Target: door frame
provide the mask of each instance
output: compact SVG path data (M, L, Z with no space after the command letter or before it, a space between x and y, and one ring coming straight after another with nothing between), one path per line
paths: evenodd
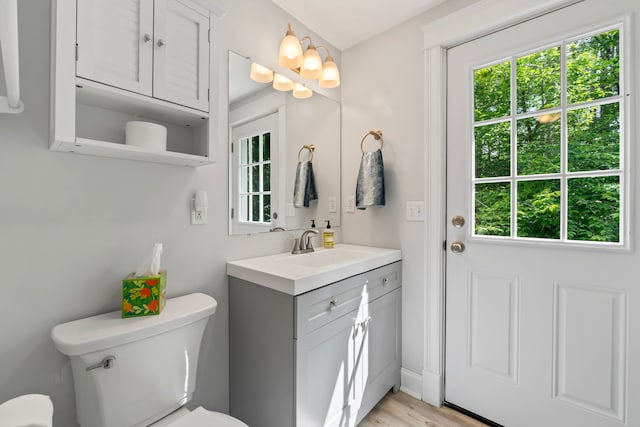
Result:
M423 241L425 251L423 322L425 327L421 399L434 406L442 406L444 399L445 278L445 265L446 253L443 246L446 236L446 147L447 65L446 54L448 49L458 45L542 15L584 1L580 0L542 0L534 3L529 0L481 0L455 12L422 26L424 41L424 110L424 156L424 198L427 204L428 217L425 222Z

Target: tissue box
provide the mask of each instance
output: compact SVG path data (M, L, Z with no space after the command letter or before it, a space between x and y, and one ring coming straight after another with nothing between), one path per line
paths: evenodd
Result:
M155 315L159 315L164 307L166 299L165 286L166 288L166 270L161 270L159 274L155 275L136 277L134 272L122 280L122 317L125 318Z

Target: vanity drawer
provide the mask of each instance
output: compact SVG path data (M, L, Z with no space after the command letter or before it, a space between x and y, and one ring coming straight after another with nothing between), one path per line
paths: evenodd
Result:
M360 307L401 286L401 262L396 262L340 281L301 295L295 298L295 308L296 324L294 330L294 337L298 338Z

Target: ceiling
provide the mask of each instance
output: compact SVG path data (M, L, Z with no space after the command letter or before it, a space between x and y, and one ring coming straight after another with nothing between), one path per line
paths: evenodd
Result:
M385 31L447 0L298 0L271 0L276 4L334 46L343 51L359 43ZM300 38L306 34L295 34Z

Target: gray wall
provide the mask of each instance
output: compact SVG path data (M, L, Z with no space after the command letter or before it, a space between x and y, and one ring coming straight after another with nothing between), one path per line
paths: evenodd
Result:
M406 201L424 200L425 159L424 154L424 83L425 79L422 25L470 4L476 0L450 0L429 11L359 45L344 51L342 55L342 93L343 113L342 190L343 198L355 194L356 178L361 155L360 142L364 134L370 130L382 129L384 140L383 154L385 170L386 207L342 214L343 242L386 247L401 248L403 256L402 334L403 344L403 368L416 378L422 375L424 355L424 222L406 222ZM374 140L369 136L368 144Z
M57 427L76 426L72 379L68 359L56 351L50 338L51 327L59 323L117 309L119 305L120 279L133 270L156 241L164 243L163 265L168 271L168 297L199 291L215 296L219 303L214 322L210 322L202 348L198 387L193 404L225 412L228 407L228 303L225 261L289 250L286 232L252 236L228 236L227 152L225 138L219 141L219 163L195 169L53 152L48 150L49 86L50 2L42 0L20 0L19 6L21 84L25 113L18 115L0 115L0 306L0 402L25 393L51 394L55 408L54 422ZM300 36L308 33L300 23L290 18L268 0L223 0L215 3L227 12L220 21L219 60L215 91L226 102L226 49L252 56L268 66L274 66L279 42L290 20ZM209 195L209 226L189 226L189 201L196 189L205 189ZM4 77L0 73L0 94L4 94ZM226 128L226 111L221 111L220 119ZM340 55L334 48L334 56L338 62Z

